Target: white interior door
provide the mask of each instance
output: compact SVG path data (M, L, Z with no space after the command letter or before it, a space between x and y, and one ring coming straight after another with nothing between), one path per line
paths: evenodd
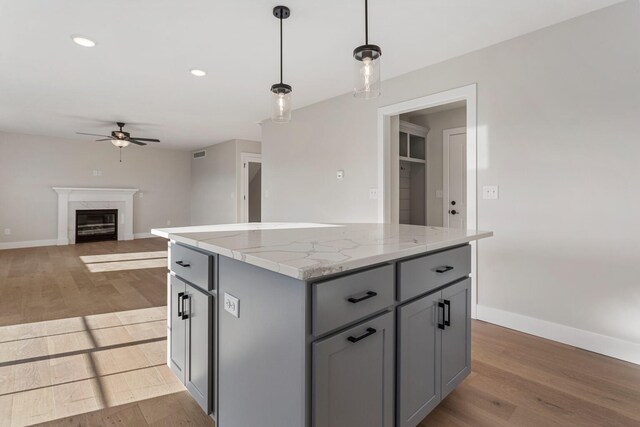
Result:
M249 153L241 153L241 165L242 169L241 180L241 186L242 190L241 199L241 222L261 222L261 207L262 189L261 185L262 165L261 155Z
M466 143L466 128L457 128L443 130L443 226L451 228L466 229L467 210L466 203L467 198L466 191L467 172L466 161L467 154Z

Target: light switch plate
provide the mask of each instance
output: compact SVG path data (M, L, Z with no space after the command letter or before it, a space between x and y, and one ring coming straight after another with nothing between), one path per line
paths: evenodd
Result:
M499 187L497 186L483 186L483 199L488 199L492 200L500 198L499 197Z
M239 299L225 292L224 297L224 307L225 311L229 312L229 313L237 318L239 318Z
M436 198L442 199L443 197L443 190L436 190Z

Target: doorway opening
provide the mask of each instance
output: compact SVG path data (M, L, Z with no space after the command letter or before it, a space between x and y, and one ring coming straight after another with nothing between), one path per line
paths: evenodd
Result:
M242 190L241 199L241 215L240 222L261 222L261 208L262 188L261 184L262 166L262 158L260 154L248 153L241 153L241 186Z
M412 223L455 228L477 229L477 149L476 145L477 125L476 110L477 84L457 88L378 108L378 221L391 224ZM422 141L414 135L414 145L424 144L425 150L424 162L411 155L411 135L407 127L420 126L427 136ZM472 294L472 317L476 319L477 291L477 242L472 242L472 264L471 268ZM406 157L400 154L402 133L401 121L407 135ZM441 116L453 115L454 110L464 118L464 122L457 121L446 122ZM401 214L401 192L403 200L410 198L409 206L405 200L402 206L405 212ZM424 168L424 182L421 181L421 168ZM445 151L448 157L445 170ZM405 180L401 184L401 171ZM412 210L412 204L418 205ZM419 186L424 185L424 192Z

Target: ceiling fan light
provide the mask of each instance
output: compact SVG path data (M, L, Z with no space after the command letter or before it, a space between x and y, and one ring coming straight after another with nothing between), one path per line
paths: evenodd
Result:
M127 147L130 143L128 140L114 139L110 142L116 147L121 148Z
M207 75L206 71L199 69L190 69L190 73L195 76L198 77L203 77Z

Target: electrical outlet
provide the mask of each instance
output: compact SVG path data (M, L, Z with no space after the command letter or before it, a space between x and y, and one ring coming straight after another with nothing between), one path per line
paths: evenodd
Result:
M344 178L344 171L342 170L338 170L336 174L336 178L339 180L343 180Z
M99 170L96 172L98 172L98 176L102 176L103 175L103 171Z
M143 192L139 192L139 198L143 198L143 194L145 194Z
M231 314L237 318L239 318L239 299L225 292L224 297L224 309Z
M7 235L11 235L11 229L9 228L5 228L4 230L4 234Z
M167 220L167 225L170 226L171 224L171 220Z
M499 187L497 186L483 186L483 199L489 199L494 200L499 198Z
M93 170L93 172L92 170L93 176L98 176L98 172L97 170Z
M378 195L377 190L377 188L370 188L369 191L369 199L377 199Z

